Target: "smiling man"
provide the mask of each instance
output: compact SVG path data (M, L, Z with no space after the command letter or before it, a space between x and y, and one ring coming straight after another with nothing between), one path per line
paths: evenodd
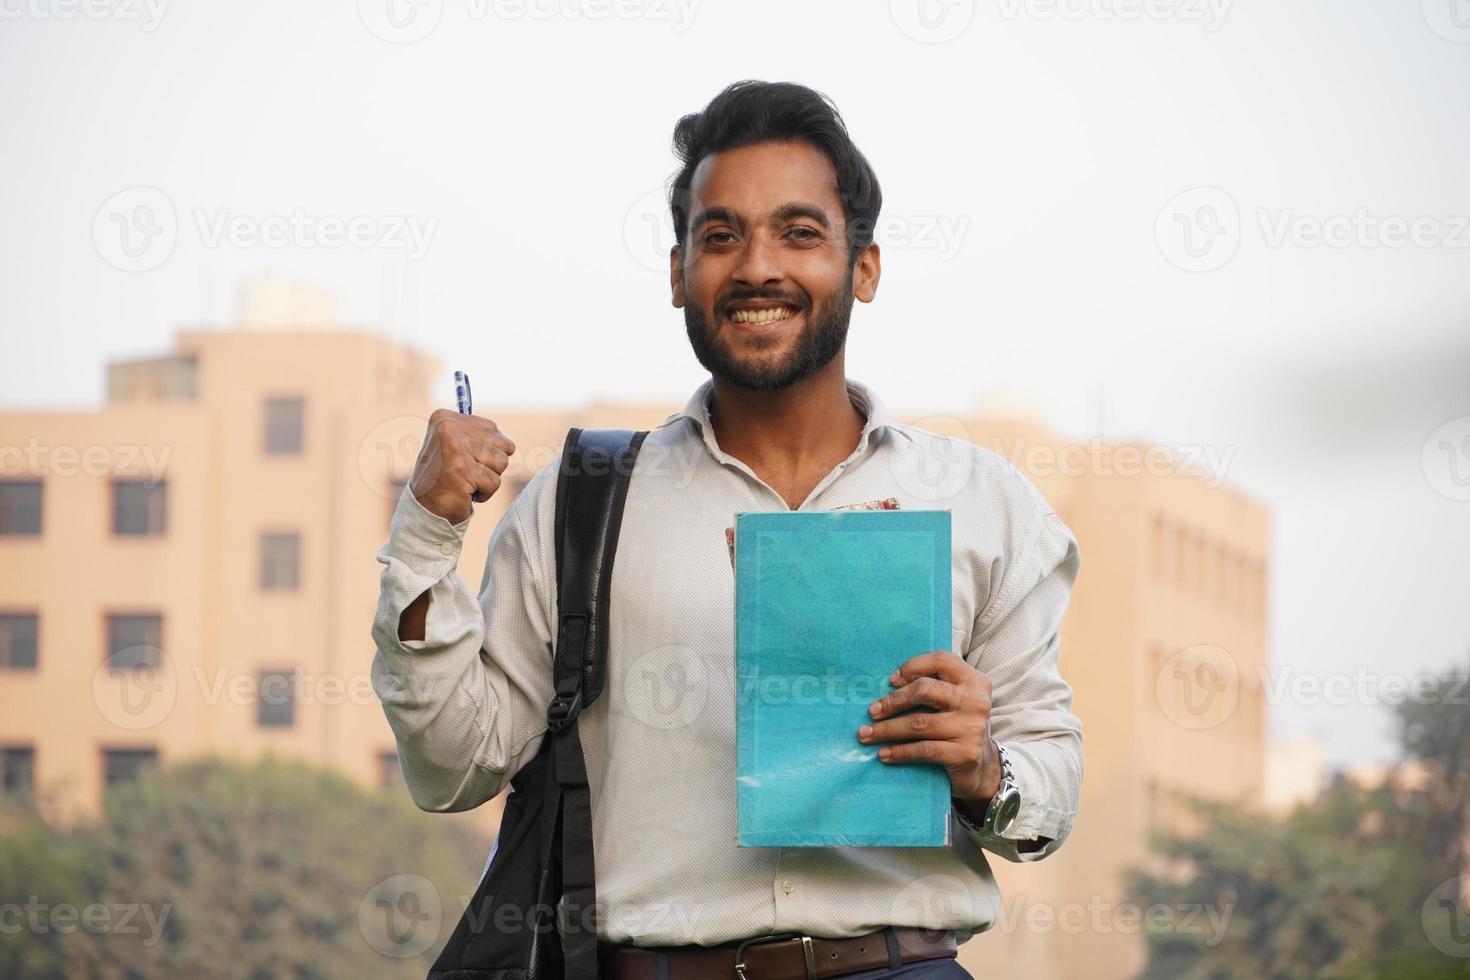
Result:
M677 123L673 144L683 164L671 190L671 290L695 355L711 377L645 441L629 489L610 590L608 689L579 719L592 799L602 973L614 980L734 977L742 946L746 980L970 976L955 961L958 945L993 924L1001 902L985 853L1025 862L1053 853L1073 827L1082 772L1081 731L1058 668L1059 626L1079 567L1075 538L1029 482L995 453L894 421L873 389L844 375L844 353L853 302L876 299L881 251L872 238L881 204L880 184L828 99L800 85L745 81ZM817 510L866 505L952 511L953 646L907 659L854 738L877 747L883 765L941 765L951 781L953 833L946 848L744 848L737 846L733 579L724 532L738 511ZM540 748L550 699L555 609L554 500L559 456L534 476L494 530L479 598L453 572L473 505L495 493L515 445L490 419L437 411L384 549L373 680L393 728L410 793L425 810L466 810L494 797Z

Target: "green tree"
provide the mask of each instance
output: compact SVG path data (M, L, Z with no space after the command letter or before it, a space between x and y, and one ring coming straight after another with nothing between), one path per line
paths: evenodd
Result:
M1397 708L1405 758L1425 763L1428 780L1421 790L1387 784L1367 791L1340 777L1318 800L1277 821L1222 805L1195 801L1202 822L1196 833L1159 835L1153 842L1156 861L1131 876L1130 889L1138 904L1210 908L1230 918L1222 936L1199 930L1169 929L1147 933L1148 961L1143 977L1176 980L1285 980L1470 977L1470 957L1459 957L1434 946L1428 932L1426 902L1449 879L1465 870L1463 849L1470 756L1470 712L1451 695L1465 688L1456 673L1442 676L1434 691Z
M421 977L449 932L483 865L486 844L439 818L418 812L405 798L365 792L336 774L267 759L247 766L206 760L150 773L109 791L102 822L58 837L39 823L6 838L0 850L0 889L9 895L26 889L31 871L50 876L47 900L94 908L92 925L60 935L44 926L39 935L47 954L61 956L63 972L49 959L3 971L6 977L185 978L239 978ZM38 839L45 843L33 859L25 855Z

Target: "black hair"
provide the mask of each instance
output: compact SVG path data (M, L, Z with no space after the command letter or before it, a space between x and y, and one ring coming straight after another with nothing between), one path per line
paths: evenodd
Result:
M694 169L709 155L766 141L804 141L823 153L834 166L839 193L845 212L850 263L872 242L882 200L879 182L869 162L854 144L834 103L825 95L797 83L742 80L725 87L702 111L683 116L676 124L672 140L675 153L683 164L670 189L669 200L677 244L683 249L689 217L687 206Z

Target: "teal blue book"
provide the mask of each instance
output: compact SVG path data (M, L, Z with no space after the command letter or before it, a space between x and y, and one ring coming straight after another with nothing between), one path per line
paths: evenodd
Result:
M735 527L738 825L739 846L941 846L949 844L950 784L944 767L931 763L890 764L877 759L878 744L865 744L856 737L859 726L869 721L868 704L892 690L887 678L901 664L919 653L951 648L951 524L949 511L862 510L858 511L739 513Z

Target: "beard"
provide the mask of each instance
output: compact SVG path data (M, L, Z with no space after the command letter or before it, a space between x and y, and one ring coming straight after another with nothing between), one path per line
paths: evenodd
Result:
M786 388L808 378L824 367L841 351L847 334L854 297L852 292L853 270L850 266L843 286L818 306L802 305L800 312L805 315L803 332L787 345L789 349L779 357L757 353L743 357L736 354L696 304L685 303L684 314L689 342L700 364L715 377L735 387L750 390L774 391ZM764 298L790 302L792 297L754 293L739 295L739 299Z

